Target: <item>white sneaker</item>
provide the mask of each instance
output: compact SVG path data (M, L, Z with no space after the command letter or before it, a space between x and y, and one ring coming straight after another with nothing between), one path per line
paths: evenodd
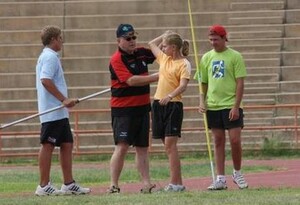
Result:
M56 196L58 195L62 195L62 194L61 190L58 189L49 182L46 186L42 187L39 184L37 187L35 193L35 195L40 196L45 196L52 195Z
M182 185L176 185L177 191L178 192L185 191L186 187Z
M226 190L227 188L226 181L224 182L220 180L217 180L215 181L206 189L211 190Z
M164 189L164 191L169 192L180 192L185 190L185 186L181 185L168 184Z
M87 194L91 192L91 189L89 188L84 188L78 185L78 184L74 182L69 185L67 185L63 184L61 187L61 192L65 195L73 194L78 195L83 194Z
M243 176L244 175L239 174L241 175L236 174L238 175L234 175L232 176L233 180L234 183L237 184L240 189L244 189L248 188L248 185Z

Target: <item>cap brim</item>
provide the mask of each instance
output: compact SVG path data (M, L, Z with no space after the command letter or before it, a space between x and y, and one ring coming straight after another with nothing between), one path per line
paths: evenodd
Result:
M134 35L138 35L139 34L135 31L131 32L129 32L119 37L129 37Z

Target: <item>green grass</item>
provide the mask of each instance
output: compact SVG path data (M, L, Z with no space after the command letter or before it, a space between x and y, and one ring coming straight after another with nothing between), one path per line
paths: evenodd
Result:
M189 191L182 193L157 193L149 195L131 194L107 195L103 193L99 195L77 196L37 197L33 195L39 180L38 168L36 159L11 159L0 162L0 205L16 205L20 204L24 205L55 204L59 205L78 204L94 205L99 204L125 204L161 205L168 204L172 205L191 204L220 204L224 205L228 204L232 205L239 204L270 204L274 205L281 204L299 204L300 189L264 189L230 190L217 192L199 191ZM76 157L74 161L74 178L84 186L95 187L104 186L108 186L109 182L109 156L86 156L82 157ZM211 175L209 160L206 155L192 154L184 154L182 157L182 170L183 178L202 177ZM166 181L169 177L169 171L166 157L163 155L152 155L150 161L151 175L152 181ZM134 157L130 154L126 159L125 167L122 173L120 183L131 183L139 181L139 177L134 164ZM52 182L57 186L61 186L62 176L59 164L56 158L54 158L51 173ZM246 174L275 170L270 166L243 166L243 172ZM232 166L226 166L226 174L230 174L232 170ZM283 158L290 158L290 155ZM230 156L226 158L230 161ZM263 156L257 158L263 158Z
M297 158L300 154L300 149L282 149L279 147L274 147L273 143L274 144L279 144L274 142L274 140L266 140L261 150L243 150L243 159L268 159L276 157L277 158ZM0 158L0 167L4 165L38 165L37 158L27 157L19 157L13 158L9 157L7 158L2 157L4 158ZM102 154L100 155L90 155L74 156L74 163L79 162L100 163L98 162L108 163L112 154ZM208 152L190 152L188 153L181 153L181 159L187 161L208 161ZM164 153L150 154L150 161L157 161L166 162L166 156ZM126 157L126 161L134 162L134 154L130 153ZM53 159L53 163L58 163L58 156L54 154ZM230 161L230 153L228 150L226 154L226 159Z
M179 193L155 193L150 195L134 194L104 195L70 196L48 197L40 197L19 195L14 197L10 196L5 196L0 198L0 205L15 205L19 204L26 205L70 205L74 204L85 205L132 205L130 204L139 205L163 205L167 204L174 205L180 205L185 204L194 205L203 205L207 204L212 205L237 205L241 204L250 205L286 205L299 204L300 189L250 189L242 191L238 190L212 192L204 191L194 191Z
M34 191L39 180L38 165L30 166L26 166L18 164L20 165L14 166L10 169L4 169L0 170L0 179L1 183L0 190L0 195L3 193L26 192L32 192ZM77 181L86 186L91 186L108 185L110 179L108 162L98 166L93 162L89 163L80 163L80 167L77 162L74 167L73 174ZM189 159L182 159L182 172L183 178L202 177L211 175L209 162ZM160 159L156 161L151 161L151 166L150 170L151 174L151 178L155 181L162 180L167 180L169 177L169 171L167 161ZM126 164L121 175L120 182L128 183L137 182L139 181L139 175L134 165L134 162L129 160ZM58 186L60 186L62 180L60 167L54 162L55 166L52 166L51 177L52 182ZM244 166L243 169L244 173L267 171L273 170L273 168L269 166ZM227 174L231 174L232 169L231 165L226 167Z

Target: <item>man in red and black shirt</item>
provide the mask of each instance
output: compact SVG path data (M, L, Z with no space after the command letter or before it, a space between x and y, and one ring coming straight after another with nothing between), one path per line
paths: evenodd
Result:
M143 187L141 192L150 192L155 186L150 183L149 168L148 154L149 138L149 131L150 91L149 83L154 82L158 80L158 74L148 75L148 64L152 64L155 58L150 49L140 47L136 47L136 42L137 34L131 24L120 24L117 29L116 33L118 45L118 50L112 55L109 67L111 75L111 110L114 141L116 146L110 162L111 185L107 192L112 193L119 193L120 189L118 183L119 179L124 163L125 156L130 145L134 146L136 150L136 159L137 167L143 182Z

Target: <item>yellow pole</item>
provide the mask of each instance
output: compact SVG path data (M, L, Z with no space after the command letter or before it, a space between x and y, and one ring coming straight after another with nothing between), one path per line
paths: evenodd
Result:
M207 146L210 162L212 177L214 183L215 180L214 167L213 162L210 139L209 132L208 128L207 121L206 113L203 113L203 117L205 129L206 136ZM194 30L193 20L192 16L191 5L190 0L188 0L188 6L190 23L192 38L194 51L196 67L197 72L200 70L199 65L197 50L196 40ZM203 96L203 89L201 84L200 79L199 73L198 73L197 78L200 95L201 96Z

